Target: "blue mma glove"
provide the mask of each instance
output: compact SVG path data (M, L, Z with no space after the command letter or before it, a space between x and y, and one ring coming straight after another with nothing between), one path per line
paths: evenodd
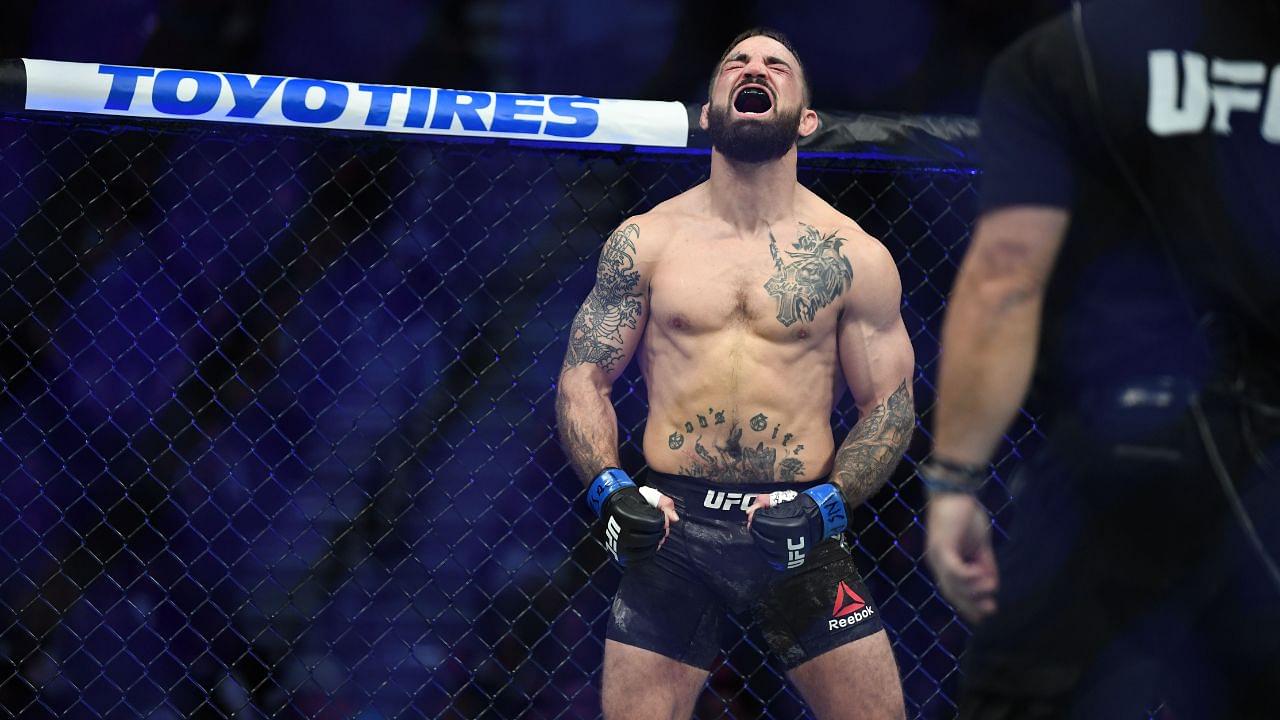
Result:
M654 497L651 503L626 472L617 468L606 468L598 474L588 488L587 503L596 514L604 520L605 528L604 544L609 553L624 567L652 558L666 535L666 517L656 506L659 493L651 488L643 488Z
M748 526L754 542L772 567L779 570L799 568L803 564L807 556L819 542L842 533L848 525L848 514L841 491L834 484L824 483L799 493L792 491L781 491L757 496L757 503L748 511Z

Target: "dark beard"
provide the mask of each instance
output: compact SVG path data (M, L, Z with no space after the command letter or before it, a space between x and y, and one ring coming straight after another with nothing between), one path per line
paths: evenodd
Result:
M801 112L799 108L790 113L779 112L773 120L744 120L732 125L728 124L729 104L720 107L712 106L708 114L708 132L713 147L730 160L748 163L761 163L783 157L797 142Z

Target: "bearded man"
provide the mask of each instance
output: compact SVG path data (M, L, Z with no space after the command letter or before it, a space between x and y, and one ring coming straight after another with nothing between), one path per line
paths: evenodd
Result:
M757 28L735 38L714 70L700 123L713 139L709 180L621 224L603 246L595 285L575 317L558 388L557 417L561 441L573 467L588 487L588 503L603 521L605 547L625 567L606 633L603 686L604 715L614 718L687 718L724 641L726 612L755 619L789 677L819 718L902 718L904 711L899 675L878 611L854 564L845 537L849 512L879 490L901 458L914 429L913 350L900 315L901 286L895 263L882 244L797 182L797 140L818 129L802 65L784 35ZM618 467L617 420L610 398L613 383L637 353L648 393L649 413L642 445L649 472L637 481ZM854 396L861 419L837 447L829 417L847 388Z

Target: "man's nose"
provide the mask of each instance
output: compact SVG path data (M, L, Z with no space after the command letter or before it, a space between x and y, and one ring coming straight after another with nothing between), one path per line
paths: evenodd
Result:
M749 57L746 61L743 71L744 76L748 76L760 79L766 77L768 69L763 57Z

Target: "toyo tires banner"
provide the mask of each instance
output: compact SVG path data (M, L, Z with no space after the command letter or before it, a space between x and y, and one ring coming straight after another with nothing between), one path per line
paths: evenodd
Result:
M193 121L248 123L281 126L562 142L685 148L689 135L688 113L682 103L535 94L487 92L341 82L277 76L25 59L4 62L2 95L22 109Z

